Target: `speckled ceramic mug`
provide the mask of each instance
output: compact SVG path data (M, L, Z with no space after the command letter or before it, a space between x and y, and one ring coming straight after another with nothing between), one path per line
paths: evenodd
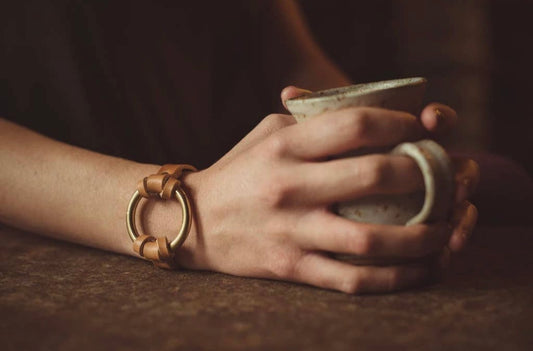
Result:
M453 168L450 160L445 150L438 144L431 140L423 140L415 142L403 143L386 152L398 155L406 155L413 158L418 165L423 176L425 187L424 191L399 195L375 195L337 204L336 210L339 215L360 222L372 223L409 225L446 219L452 206L453 188ZM307 119L326 112L352 107L378 107L409 112L415 115L419 114L426 84L426 78L407 78L362 84L315 92L286 101L287 108L300 124ZM345 154L345 156L361 155L375 152L368 150Z

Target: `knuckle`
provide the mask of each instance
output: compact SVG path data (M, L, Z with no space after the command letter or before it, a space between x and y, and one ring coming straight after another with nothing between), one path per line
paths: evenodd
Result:
M265 128L272 131L280 129L285 127L294 123L294 119L292 116L280 114L271 114L263 118L263 119L260 124Z
M271 254L267 269L272 276L280 278L289 279L293 279L296 274L296 266L297 260L294 254L288 250L279 250Z
M358 108L353 110L353 112L350 117L345 119L347 125L343 127L350 132L354 137L358 139L362 139L366 137L368 133L370 126L370 122L371 118L369 114L365 109Z
M367 138L369 133L371 129L372 122L372 118L370 114L364 109L358 109L354 115L355 121L354 126L355 130L354 131L358 137L362 139Z
M402 281L402 275L399 269L390 269L387 276L386 287L387 291L393 291L398 290L401 285Z
M421 127L417 117L409 113L401 113L398 117L397 122L394 126L396 127L396 131L397 135L402 137L402 139L415 137L419 135L421 131Z
M376 244L376 238L371 231L367 229L363 229L358 232L355 240L351 240L347 243L347 247L351 248L355 254L366 256L371 255L375 250Z
M348 277L341 283L340 290L346 293L351 294L355 294L360 293L363 291L362 286L362 280L360 276L356 274L352 274L354 275Z
M361 179L366 187L370 189L380 189L384 187L386 183L388 177L391 172L390 165L385 156L375 156L365 164L365 169L362 176L363 179Z
M333 118L329 120L329 125L337 134L344 135L349 135L352 139L357 140L364 139L368 133L370 122L370 114L363 108L351 108L344 111L339 111L336 115L337 118Z
M268 156L275 158L280 158L284 156L287 152L289 148L289 140L285 137L284 133L274 133L269 136L266 142L265 148L265 152L266 152Z
M277 172L273 172L258 188L258 198L265 204L270 208L279 208L283 206L290 198L294 191L294 187L287 178L283 176Z

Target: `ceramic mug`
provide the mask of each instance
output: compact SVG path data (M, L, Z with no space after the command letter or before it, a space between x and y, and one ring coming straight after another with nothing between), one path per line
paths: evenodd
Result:
M415 193L396 195L375 195L336 204L335 211L342 216L358 222L387 224L408 225L443 220L447 219L451 208L454 190L453 179L454 171L449 157L444 149L438 144L430 139L420 141L403 143L386 152L396 155L405 155L413 158L419 167L423 177L425 189ZM352 107L377 107L408 112L415 115L419 114L427 79L418 77L361 84L315 92L287 100L285 105L299 123L305 123L306 119L331 111ZM373 153L377 150L356 150L341 157Z

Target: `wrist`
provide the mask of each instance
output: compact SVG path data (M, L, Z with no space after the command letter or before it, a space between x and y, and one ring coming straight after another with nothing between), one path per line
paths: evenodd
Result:
M186 188L184 179L191 171L195 171L194 167L183 165L166 165L162 167L158 167L138 179L137 192L131 194L128 209L128 237L130 241L130 253L148 259L158 266L169 268L174 267L172 260L190 251L191 242L195 236L195 228L193 228L194 216L191 204L190 188ZM179 261L188 262L180 258ZM186 266L182 262L181 266Z
M197 172L187 172L182 177L182 187L188 196L190 202L192 221L190 230L187 239L181 247L176 252L175 260L179 267L190 268L204 268L199 259L199 252L198 247L201 242L201 223L200 219L202 215L199 210L199 206L198 191L201 187L203 171ZM165 216L173 216L174 222L169 229L173 237L177 232L182 219L179 204L174 202L175 207L172 210L166 209Z

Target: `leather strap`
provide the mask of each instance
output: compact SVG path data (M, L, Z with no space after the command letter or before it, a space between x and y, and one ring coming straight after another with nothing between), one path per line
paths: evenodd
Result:
M153 197L159 197L166 200L171 198L176 186L182 185L179 179L185 171L189 171L193 172L198 170L196 168L190 165L180 164L168 164L162 166L156 174L146 177L138 183L137 189L141 195L146 198Z
M193 172L198 169L190 165L182 164L168 164L161 167L157 173L144 178L138 183L137 190L142 197L149 198L159 198L163 200L167 200L172 198L178 188L183 194L183 189L181 189L181 182L179 179L185 171ZM133 250L140 256L151 261L157 266L164 268L175 268L174 253L170 246L168 239L164 237L157 238L151 235L144 235L137 235L133 243Z

